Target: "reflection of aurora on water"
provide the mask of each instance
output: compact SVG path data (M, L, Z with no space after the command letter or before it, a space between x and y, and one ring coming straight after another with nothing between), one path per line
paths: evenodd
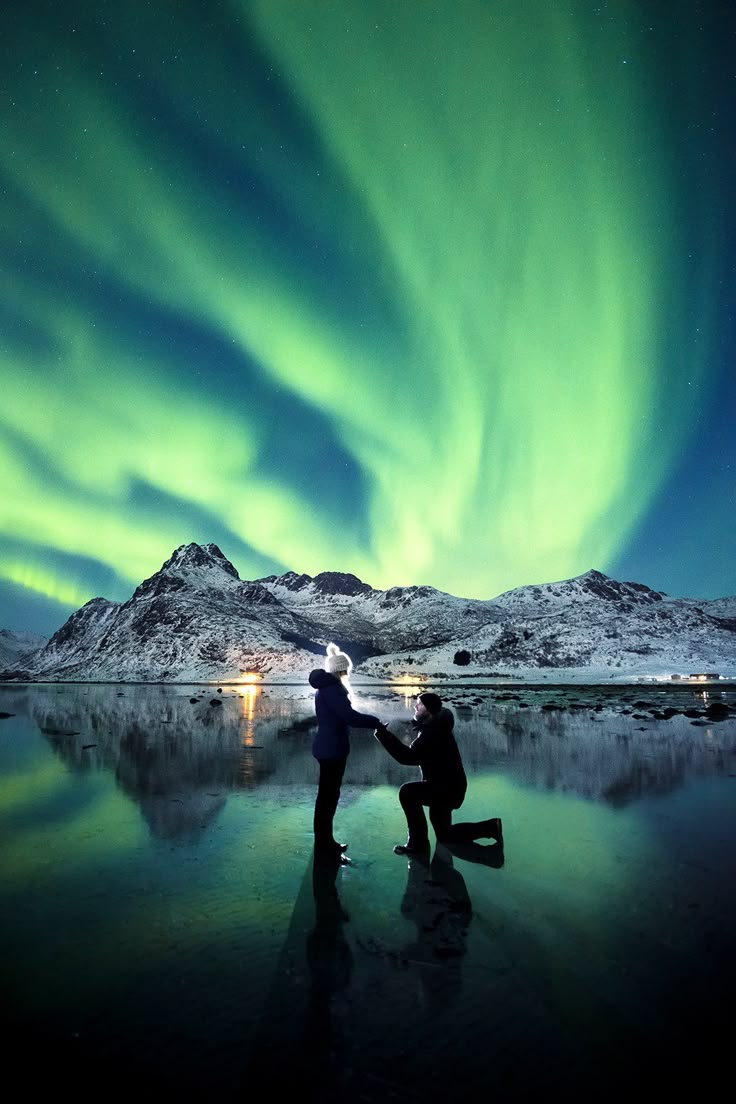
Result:
M317 775L311 748L314 726L312 696L299 691L267 690L256 684L219 694L198 688L195 705L187 694L159 687L140 687L121 694L116 688L91 686L2 688L4 708L30 716L43 732L57 755L72 771L112 771L121 789L140 806L154 834L171 838L200 832L217 817L230 793L242 792L269 797L287 790L290 801L311 805ZM692 777L722 775L730 770L736 739L733 720L709 727L693 727L683 715L647 725L609 709L590 716L587 711L549 712L489 701L456 707L456 733L471 781L468 800L473 798L472 776L509 776L530 787L565 792L621 806L648 795L673 791ZM371 735L353 731L342 801L346 806L367 789L380 785L398 786L408 779L407 771L388 757ZM356 701L357 707L380 714L407 743L413 738L410 703L394 691ZM221 704L209 705L214 696Z

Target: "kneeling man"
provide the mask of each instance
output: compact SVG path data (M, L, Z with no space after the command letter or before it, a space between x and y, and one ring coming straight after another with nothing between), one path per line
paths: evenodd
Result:
M452 812L462 805L468 785L459 749L453 733L454 717L437 694L427 692L419 695L416 700L413 722L419 735L407 746L384 726L375 729L375 736L392 756L401 764L420 766L422 780L406 783L400 787L399 799L406 816L408 833L406 844L394 846L396 854L419 854L428 852L430 848L427 822L423 807L428 806L430 819L438 841L444 843L466 843L482 838L493 838L502 845L502 825L499 817L476 823L452 824Z

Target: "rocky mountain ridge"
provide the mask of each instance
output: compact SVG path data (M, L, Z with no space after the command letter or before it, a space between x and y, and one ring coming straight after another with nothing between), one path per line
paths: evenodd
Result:
M358 677L507 675L525 678L572 675L587 679L709 671L736 675L736 598L706 602L671 598L640 583L615 581L597 570L560 582L516 588L489 600L465 599L425 586L393 587L381 592L348 573L326 572L314 577L292 572L245 582L216 545L188 544L176 549L158 572L142 582L124 604L96 597L75 612L44 646L6 665L5 679L63 681L234 681L251 671L272 679L299 677L321 661L327 641L334 639L352 654Z
M26 631L0 630L0 669L14 665L26 655L44 646L47 642L48 638L39 634Z

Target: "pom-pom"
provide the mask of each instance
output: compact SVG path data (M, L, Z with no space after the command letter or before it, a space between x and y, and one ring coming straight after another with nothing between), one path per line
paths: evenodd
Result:
M352 662L349 656L342 652L337 645L331 642L327 647L327 654L325 662L325 668L329 673L336 674L349 674L352 668Z

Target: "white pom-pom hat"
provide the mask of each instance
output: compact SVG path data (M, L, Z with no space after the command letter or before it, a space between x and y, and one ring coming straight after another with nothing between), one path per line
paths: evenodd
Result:
M348 655L340 651L339 647L333 643L329 643L327 647L327 657L325 663L325 668L329 673L336 674L349 673L352 669L352 661Z

